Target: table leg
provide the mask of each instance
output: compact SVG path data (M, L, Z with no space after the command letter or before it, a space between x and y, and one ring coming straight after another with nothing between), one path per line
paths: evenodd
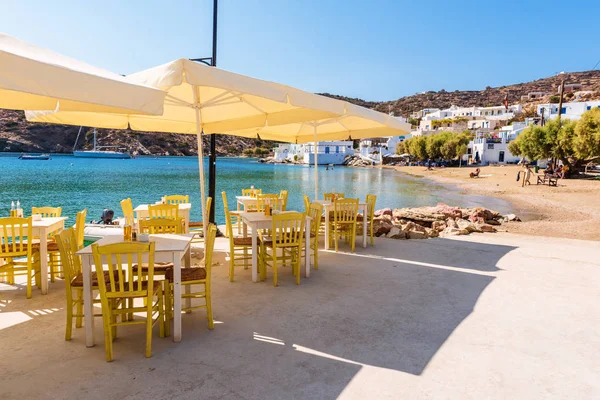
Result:
M87 347L92 347L95 345L94 330L94 314L93 310L94 306L93 301L92 278L92 255L83 255L82 260L83 285L84 305L83 303L84 319L85 339Z
M182 308L181 295L181 266L182 254L178 252L173 252L173 260L174 266L173 270L174 274L173 279L173 294L174 298L173 304L174 320L173 325L173 342L180 342L182 335L182 327L181 312Z
M258 256L257 235L257 231L256 227L252 227L252 231L251 235L252 239L252 281L257 283L258 279Z
M185 226L185 233L189 233L190 212L189 210L184 210L183 212L184 216Z
M308 219L306 219L305 226L305 276L307 279L310 275L310 239L311 241L310 233L310 229L311 221ZM314 250L317 251L317 249Z
M329 233L330 225L329 221L330 211L328 206L324 206L325 212L325 238L324 249L327 250L329 249Z
M45 229L40 229L40 265L41 271L40 275L41 285L41 294L47 294L48 290L48 265L47 242L47 233Z
M190 268L191 266L191 246L187 251L184 256L184 267L186 268ZM186 298L185 301L185 307L187 308L191 307L191 298ZM185 293L190 295L191 291L191 285L185 285ZM186 312L191 314L191 311ZM206 248L204 251L206 252Z
M363 209L363 234L362 238L363 242L363 248L366 248L367 246L367 212L366 205Z

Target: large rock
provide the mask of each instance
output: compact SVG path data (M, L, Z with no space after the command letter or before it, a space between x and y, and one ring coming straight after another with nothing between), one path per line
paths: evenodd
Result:
M387 235L387 237L395 239L407 239L407 233L403 231L397 227L393 227Z
M521 221L519 217L514 214L511 213L504 216L504 221L508 222L513 221L519 222Z
M464 235L468 235L469 233L468 231L464 229L460 229L451 227L447 227L444 231L440 233L440 236L451 236Z
M430 238L434 238L439 236L439 231L435 229L431 228L425 228L425 232L428 237Z
M447 228L458 229L458 225L455 219L451 218L449 218L446 220L446 224Z
M482 224L478 226L482 232L486 232L493 233L497 231L493 226L486 224Z
M374 227L375 235L375 236L380 237L380 236L388 234L390 231L394 226L390 223L386 222L383 222L378 225Z
M425 239L427 238L427 234L423 232L415 231L411 231L409 232L408 233L408 238L411 239Z
M426 207L421 208L409 209L396 209L394 213L394 217L398 219L405 219L420 222L424 222L431 223L435 221L442 220L442 221L446 218L444 214L432 212Z
M471 222L467 220L459 219L461 220L456 221L459 229L463 230L467 230L469 233L474 232L481 232L481 230L478 226Z
M374 211L374 216L377 217L381 216L386 215L392 216L392 209L390 208L386 208L382 209Z
M432 229L433 229L439 232L443 231L446 227L446 223L442 221L434 221L432 224Z

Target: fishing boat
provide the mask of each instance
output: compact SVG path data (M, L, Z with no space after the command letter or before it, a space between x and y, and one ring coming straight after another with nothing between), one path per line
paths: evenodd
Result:
M93 150L87 150L75 151L78 139L83 127L80 128L74 147L73 154L75 157L86 158L99 158L122 159L130 159L131 155L127 151L107 150L100 150L105 149L112 148L120 150L127 150L116 146L98 146L96 137L97 131L95 127L94 132L94 145Z
M37 154L39 155L33 154L23 154L17 158L24 160L51 160L51 156L48 154Z

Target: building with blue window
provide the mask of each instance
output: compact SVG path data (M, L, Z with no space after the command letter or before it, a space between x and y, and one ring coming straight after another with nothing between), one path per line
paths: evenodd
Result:
M322 165L327 164L342 165L346 156L354 154L353 141L326 141L326 142L317 142L318 164ZM274 150L274 159L279 162L295 162L305 164L314 164L314 158L315 146L313 142L302 144L281 144Z
M578 120L583 113L594 108L600 108L600 101L590 101L586 102L578 102L562 103L561 118L574 120ZM537 115L541 117L542 115L546 121L547 120L556 118L559 114L559 104L539 104L537 107Z

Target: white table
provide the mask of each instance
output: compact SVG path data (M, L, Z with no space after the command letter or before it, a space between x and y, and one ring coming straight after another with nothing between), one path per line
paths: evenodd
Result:
M272 216L267 216L262 212L239 212L243 222L243 231L244 237L247 237L249 227L251 228L252 248L252 282L258 282L258 240L257 229L268 229L272 228ZM306 248L305 255L305 277L310 277L310 224L311 218L306 216L305 225L305 244Z
M191 242L194 234L184 234L180 235L172 234L159 234L157 235L150 235L150 240L155 242L155 262L174 262L174 275L173 279L174 289L174 300L173 304L174 310L174 317L173 342L180 342L182 334L181 319L181 312L182 308L181 299L181 273L182 263L188 269L191 265ZM86 346L91 347L95 346L94 329L93 294L91 282L93 259L91 245L82 249L76 253L82 257L82 266L84 289L84 313ZM95 242L99 245L103 245L122 242L124 237L114 236L107 236ZM189 298L185 301L189 304Z
M32 221L32 234L37 237L39 237L40 243L40 262L41 272L40 276L41 284L41 290L42 294L47 294L48 290L48 257L47 253L48 235L60 231L64 228L64 221L69 217L50 217L37 221ZM10 236L10 231L6 233Z
M325 249L328 250L330 246L329 245L329 223L330 211L334 211L334 205L331 201L321 200L315 200L315 202L323 205L325 213ZM358 210L362 211L363 219L363 234L362 238L363 240L362 247L367 248L367 203L358 203Z
M190 212L191 208L191 203L179 203L178 206L178 213L179 217L183 217L185 221L185 233L189 233ZM145 219L149 217L148 204L142 204L137 206L134 210L137 219Z

